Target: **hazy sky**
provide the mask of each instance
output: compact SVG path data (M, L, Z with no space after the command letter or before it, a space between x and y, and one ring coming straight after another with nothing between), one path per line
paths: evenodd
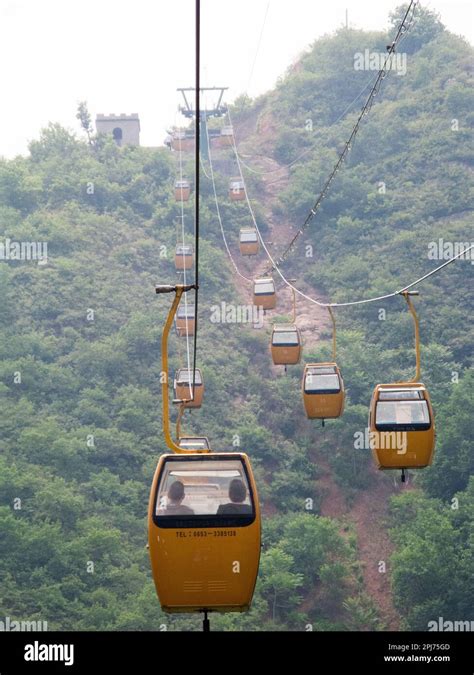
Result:
M98 113L139 112L143 145L161 145L166 134L166 128L181 120L176 111L179 102L176 86L192 86L194 74L194 0L0 0L0 59L2 75L2 123L0 127L0 154L9 157L26 151L28 141L37 137L41 128L52 120L77 131L76 109L78 100L86 99L93 117ZM387 28L389 14L402 0L333 0L324 3L310 0L202 0L202 86L229 86L228 102L246 90L252 97L270 88L300 52L319 36L333 31L344 23L347 7L350 26L367 29ZM448 29L473 41L472 0L426 0L422 5L439 12ZM258 55L250 78L265 14L266 19Z

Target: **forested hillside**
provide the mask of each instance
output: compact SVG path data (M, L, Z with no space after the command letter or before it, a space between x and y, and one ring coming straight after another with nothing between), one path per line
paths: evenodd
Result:
M154 284L173 282L176 221L181 211L172 194L178 168L176 153L163 149L116 147L111 138L86 139L53 123L30 146L30 156L0 161L0 222L2 240L48 242L48 264L12 260L0 262L1 327L0 332L0 615L47 622L51 630L199 630L199 616L174 617L161 612L152 582L146 545L147 498L158 456L166 449L161 433L160 338L169 299L155 296ZM402 486L393 475L374 471L370 450L356 448L355 435L366 427L369 401L374 384L414 376L413 326L402 298L337 310L338 357L348 391L345 416L322 427L304 416L300 390L302 365L290 368L287 375L271 366L268 344L272 315L260 331L244 324L214 323L211 308L222 302L248 304L252 295L237 281L223 247L210 181L201 176L201 284L198 359L207 384L203 409L186 416L184 431L208 435L214 449L234 450L236 437L252 459L264 512L261 568L252 610L247 614L213 617L213 627L238 630L340 630L427 629L428 620L468 619L474 605L472 403L471 260L460 260L419 286L418 308L422 335L422 380L429 388L436 414L437 446L434 464ZM431 12L424 10L400 47L407 55L406 75L390 72L327 199L282 269L318 298L343 301L381 295L400 288L443 262L429 255L431 242L471 242L473 89L469 74L473 51L462 39L447 32ZM350 131L364 96L353 102L375 73L354 70L354 54L368 49L383 52L394 29L381 34L345 29L318 40L282 78L274 90L254 101L240 96L231 111L246 178L258 221L277 252L303 221ZM234 251L240 226L250 225L246 204L225 201L233 150L220 151L222 171L215 173L224 225ZM306 331L306 362L330 356L330 332L315 308L315 327ZM170 344L172 369L184 363L184 344L174 337ZM192 239L193 200L185 205L187 229ZM192 176L192 157L188 154L184 173Z

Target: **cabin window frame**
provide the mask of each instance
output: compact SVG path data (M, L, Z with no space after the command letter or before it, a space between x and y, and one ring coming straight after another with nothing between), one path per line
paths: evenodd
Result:
M154 524L159 528L168 529L214 529L247 527L253 524L257 518L256 507L256 501L246 464L242 458L233 456L227 457L220 455L202 453L195 456L168 456L164 462L157 480L153 500L153 509L152 516ZM210 462L215 461L240 461L247 483L248 491L253 512L249 514L225 514L221 515L215 514L171 515L157 515L156 510L159 488L167 462L204 461Z
M376 431L387 432L391 431L420 432L426 432L431 430L433 423L430 407L426 398L423 397L419 399L381 400L377 399L374 414L374 424ZM395 404L398 402L406 405L407 403L416 404L421 404L417 407L423 406L425 408L428 418L428 422L415 422L399 423L395 422L385 423L380 423L378 420L378 410L379 404Z
M318 373L306 372L304 380L304 393L308 395L337 395L341 393L342 389L342 384L340 375L336 372L332 373ZM339 385L338 389L315 389L311 390L307 389L307 378L311 376L316 377L336 377Z

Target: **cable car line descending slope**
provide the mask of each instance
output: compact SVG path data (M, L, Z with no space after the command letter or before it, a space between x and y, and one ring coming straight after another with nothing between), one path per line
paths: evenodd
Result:
M272 265L266 272L276 271L284 282L296 293L315 304L328 309L333 323L333 363L306 364L303 375L302 391L305 410L309 418L322 419L323 427L325 418L339 417L343 414L345 394L342 376L335 360L335 321L332 308L363 304L403 295L415 320L415 328L417 363L417 372L414 381L386 385L380 384L376 386L370 406L369 427L377 441L373 451L374 459L379 469L401 468L403 483L405 479L405 471L409 468L423 468L431 464L434 450L434 415L426 387L420 382L419 355L419 335L418 320L409 296L419 292L410 290L474 248L470 246L436 268L401 289L385 295L340 303L322 303L299 290L285 277L271 255L261 235L246 188L234 134L233 149L250 214L265 251ZM392 450L385 447L385 433L395 432L406 433L406 452L397 452L395 457ZM272 300L264 299L266 304L256 296L257 284L268 285L275 283L271 278L254 280L254 304L261 304L266 309L273 309L276 304L275 289L270 295ZM346 153L358 128L357 124L345 149ZM272 357L275 349L273 332L271 344ZM397 35L401 34L403 21ZM229 111L229 123L233 125ZM299 237L298 232L293 241Z
M158 596L165 612L200 612L204 614L203 629L209 630L208 612L246 611L250 608L258 572L260 553L260 508L255 481L247 454L212 451L207 437L181 437L180 426L185 408L200 408L204 389L201 370L196 367L199 275L200 129L200 0L195 0L196 13L195 140L195 239L194 283L189 285L185 263L183 186L180 148L181 231L184 284L155 286L158 294L175 293L165 324L162 337L162 381L163 431L166 444L172 452L161 456L156 469L149 498L148 533L152 571ZM410 290L474 248L470 246L438 267L401 289L385 295L340 303L321 302L300 291L281 271L279 267L315 214L331 183L350 149L364 115L368 114L386 73L386 65L412 22L417 0L412 0L369 95L345 148L304 224L276 263L262 236L248 195L234 134L229 135L239 173L229 194L231 201L245 200L258 238L271 264L267 274L275 270L287 286L313 304L327 308L333 322L333 361L306 364L303 376L303 400L308 418L323 419L342 416L345 396L343 379L336 362L336 330L332 308L363 304L403 295L415 322L416 374L413 381L376 385L370 408L369 427L375 434L404 432L408 435L404 457L395 457L381 444L374 448L374 457L380 469L402 469L402 479L406 469L425 467L431 463L434 449L434 418L427 390L420 381L418 320L409 296L418 293ZM173 320L179 316L179 305L184 294L185 326L188 349L187 369L178 370L174 384L175 400L179 405L175 442L170 433L168 356L168 336ZM240 272L227 243L217 195L209 134L206 123L206 142L215 203L221 232L227 253L237 274L247 282L253 283L254 303L266 310L275 309L277 297L273 277L250 279ZM283 365L299 363L302 343L295 325L273 327L272 342L274 360ZM191 322L188 313L186 293L195 290L195 304ZM192 386L189 343L191 324L194 336ZM255 254L254 246L240 250L244 255ZM192 396L185 399L187 388Z
M248 90L249 90L258 56L262 40L265 26L268 13L270 5L270 0L268 0L266 8L262 25L259 36L257 46L251 68L250 73L247 84L246 91L248 95Z
M184 225L184 201L181 195L180 205L181 207L181 248L182 252L181 259L182 264L180 266L182 269L184 286L188 286L187 279L187 272L188 266L186 252L186 247ZM189 324L189 317L187 295L184 293L185 319L186 349L187 361L187 369L189 374L191 370L190 342L189 339L190 335ZM181 137L179 140L179 171L181 187L181 192L183 189L182 153L181 144ZM193 390L190 378L189 379L189 397L193 400ZM196 341L197 333L195 324L196 318L195 316L194 321L193 339ZM194 363L193 374L193 383L195 379L195 365ZM179 262L179 257L178 246L176 250L176 254Z
M375 97L378 93L383 79L385 79L387 73L386 68L392 57L403 35L408 32L413 22L415 9L417 5L418 0L411 0L410 4L407 9L405 15L400 24L393 42L387 48L387 55L383 64L375 80L374 84L353 128L349 138L344 145L344 148L339 157L315 202L303 224L294 236L282 254L280 255L277 263L273 262L273 266L264 272L269 273L279 264L283 262L294 247L295 243L307 228L315 215L327 193L331 184L342 165L347 155L350 150L361 125L362 120L370 111L373 105Z
M248 171L254 174L263 176L273 174L289 168L300 161L306 155L316 148L317 144L316 143L302 151L303 152L290 162L282 165L275 169L271 169L264 171L257 170L250 166L244 161L243 156L240 152L238 152L241 163ZM334 127L344 118L346 114L378 77L378 74L372 75L359 93L346 107L336 120L333 121L330 126ZM399 47L407 36L411 26L416 23L415 14L416 7L415 5L409 24L400 39L399 39L397 47ZM268 185L273 184L270 181Z
M194 278L195 288L195 304L194 308L195 320L195 327L193 351L193 392L195 387L197 352L198 318L199 296L199 237L200 215L200 173L199 169L200 147L200 63L201 59L200 46L200 38L201 34L200 21L200 0L196 0L195 5L195 100L196 119L195 158L195 216L194 220L195 232L195 274Z
M217 215L223 240L227 253L237 274L248 283L252 283L252 280L241 273L233 257L228 244L223 225L220 210L215 182L211 148L208 131L206 125L206 140L208 152L210 176L212 183L213 192Z
M154 476L150 494L148 512L148 543L152 572L158 597L163 610L167 612L203 612L203 631L210 631L208 612L247 611L250 607L258 574L261 544L260 509L256 485L248 455L239 452L227 453L211 451L207 437L182 437L179 429L185 407L201 407L203 384L201 370L196 368L199 271L200 67L200 0L195 0L195 35L196 57L195 88L196 133L195 138L195 277L193 285L186 283L186 266L183 262L184 284L158 284L155 289L157 294L174 293L174 298L165 323L161 339L163 430L165 442L172 453L160 456ZM170 434L168 340L171 326L177 315L181 299L191 290L195 290L193 367L191 399L182 399L191 380L189 356L187 369L178 370L174 384L176 401L179 405L175 442ZM182 238L184 247L184 217L182 211ZM188 317L186 312L186 335L188 339Z
M237 150L241 163L248 171L254 174L263 176L273 174L289 168L300 161L305 156L315 149L317 144L315 144L307 148L293 160L289 163L280 165L278 168L265 171L259 171L250 166L245 162L241 153ZM348 105L336 120L330 126L336 126L345 116L350 109L359 99L372 83L375 79L377 75L373 75L359 93ZM267 184L272 184L271 182Z
M274 259L264 241L256 220L242 173L241 165L236 148L234 135L233 142L233 147L236 160L240 175L245 187L245 195L247 204L254 226L258 233L263 248L272 265L265 270L264 274L275 270L285 284L291 288L302 297L311 302L321 307L343 307L364 304L382 300L397 296L412 288L422 282L459 258L465 255L474 248L474 245L471 245L423 276L400 289L384 295L368 298L336 303L323 303L311 297L300 290L289 281L280 269L279 264Z

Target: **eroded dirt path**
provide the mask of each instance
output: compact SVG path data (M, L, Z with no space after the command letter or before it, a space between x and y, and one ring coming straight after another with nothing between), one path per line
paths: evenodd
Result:
M320 511L321 515L352 524L357 536L358 559L361 563L365 589L377 607L385 630L399 630L400 617L394 608L390 580L390 557L394 548L387 531L388 507L390 496L400 493L400 484L385 479L373 468L370 468L375 480L367 490L358 492L353 502L348 504L343 491L336 482L326 459L316 450L311 457L322 472L322 476L317 480L317 488L323 495Z

